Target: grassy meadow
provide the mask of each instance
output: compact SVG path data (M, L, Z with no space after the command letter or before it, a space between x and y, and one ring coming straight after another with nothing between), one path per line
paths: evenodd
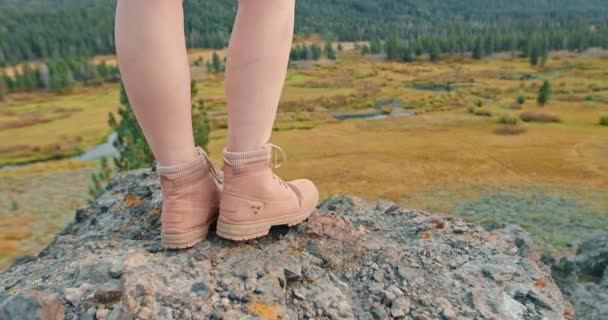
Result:
M527 59L502 55L482 60L450 56L438 62L396 63L360 56L353 50L345 50L336 61L321 61L313 66L296 64L289 70L272 139L287 152L287 161L277 172L286 179L308 177L317 183L323 197L334 194L349 194L371 199L382 198L400 202L407 207L428 209L459 215L471 221L490 225L505 222L516 222L527 228L548 250L565 253L586 235L608 227L608 127L599 125L600 116L608 116L608 58L563 52L555 53L544 67L531 67ZM118 87L114 83L92 88L77 87L64 95L38 94L15 94L0 104L0 165L24 163L74 154L103 141L109 132L107 114L118 109ZM0 265L5 265L22 253L36 254L72 216L72 209L86 202L86 187L95 164L60 159L11 171L0 171ZM213 126L209 149L212 159L219 165L227 131L226 114L222 75L206 73L203 66L193 66L192 73L198 84L198 97L205 100ZM335 120L332 114L350 112L390 114L394 106L391 100L416 114L412 116L370 120ZM544 80L549 80L553 88L552 100L543 107L536 103L538 92ZM521 113L534 113L532 120L551 118L554 122L520 121ZM191 53L191 60L210 57L212 51L196 50ZM114 57L97 57L112 64Z

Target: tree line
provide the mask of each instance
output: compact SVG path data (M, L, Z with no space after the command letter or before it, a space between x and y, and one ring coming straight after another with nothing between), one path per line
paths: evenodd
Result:
M394 34L385 38L375 37L367 44L358 47L362 55L385 53L388 60L411 62L423 55L427 55L431 61L436 61L444 54L470 55L477 60L498 52L510 52L528 57L532 65L544 65L551 50L565 50L580 51L593 47L599 47L608 48L608 25L600 28L598 26L559 32L552 30L537 31L529 33L517 32L510 34L496 33L489 30L480 35L470 34L452 34L441 36L429 36L412 39L402 38Z
M318 60L324 57L330 60L336 60L337 56L337 53L333 46L331 42L326 42L323 48L317 44L312 44L308 45L304 44L300 44L293 47L290 52L290 61L305 60ZM338 51L342 51L342 45L339 43L337 47Z
M5 71L0 72L0 99L6 94L13 92L27 92L42 89L54 92L61 92L69 88L76 82L91 86L100 84L104 82L115 82L120 80L120 74L117 66L108 65L104 62L94 64L89 58L84 57L73 59L50 59L40 63L25 63L19 67L13 67L9 69L11 76Z
M548 41L548 48L552 50L560 48L579 50L594 46L607 46L608 10L604 0L478 0L463 1L459 0L336 0L332 1L308 0L296 2L296 33L305 35L314 33L323 34L327 40L358 41L380 38L388 40L387 35L391 34L402 40L415 53L425 52L434 53L473 51L477 40L484 39L482 55L487 55L491 51L504 51L521 46L529 34L539 34ZM113 25L115 0L84 1L80 0L47 1L37 0L24 0L22 4L7 5L0 2L0 66L15 64L24 61L114 53ZM184 0L186 40L189 48L224 48L227 44L236 10L236 1L211 0L207 1Z

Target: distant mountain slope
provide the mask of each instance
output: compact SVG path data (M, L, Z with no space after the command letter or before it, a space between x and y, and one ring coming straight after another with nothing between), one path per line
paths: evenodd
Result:
M0 0L0 8L14 8L23 10L24 9L48 9L52 8L57 9L63 9L83 5L90 4L96 0Z
M343 40L361 40L393 34L412 39L429 36L443 36L457 34L486 34L490 32L505 35L521 32L528 34L537 30L570 31L580 29L591 22L607 24L608 8L604 0L376 0L298 0L297 5L296 32L332 34ZM34 58L73 55L87 55L113 52L113 25L115 0L0 0L0 65ZM213 0L184 0L189 47L222 47L226 45L236 11L237 1Z

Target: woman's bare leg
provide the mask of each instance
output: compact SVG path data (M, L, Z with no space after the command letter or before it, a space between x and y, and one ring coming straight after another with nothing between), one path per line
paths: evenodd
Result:
M224 153L224 184L217 227L217 235L234 240L248 240L267 234L272 226L286 224L290 226L297 224L306 219L314 210L319 197L318 191L310 180L302 179L286 182L273 175L271 153L281 151L278 147L268 144L279 100L286 74L289 54L292 41L294 21L294 0L240 0L237 16L228 51L226 82L229 122L228 146Z
M295 0L239 0L239 6L236 20L229 44L228 52L225 89L227 98L229 127L228 140L228 150L234 152L248 151L262 148L269 140L286 74L293 33Z
M165 166L180 164L192 161L196 156L191 119L190 73L185 42L182 1L178 0L119 0L117 4L116 25L116 45L121 74L131 104L148 142L159 164Z
M206 237L210 226L218 216L220 190L215 172L204 151L195 149L192 127L191 108L190 78L183 24L182 0L119 0L117 5L116 24L116 40L117 54L122 76L129 99L148 142L159 164L158 170L163 198L162 213L161 243L163 247L174 249L191 247Z

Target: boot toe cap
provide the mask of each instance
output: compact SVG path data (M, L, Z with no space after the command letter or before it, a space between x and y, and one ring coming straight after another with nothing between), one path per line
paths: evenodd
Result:
M315 207L319 200L319 194L318 190L312 181L305 179L294 180L289 182L288 183L296 193L301 203L305 207Z

